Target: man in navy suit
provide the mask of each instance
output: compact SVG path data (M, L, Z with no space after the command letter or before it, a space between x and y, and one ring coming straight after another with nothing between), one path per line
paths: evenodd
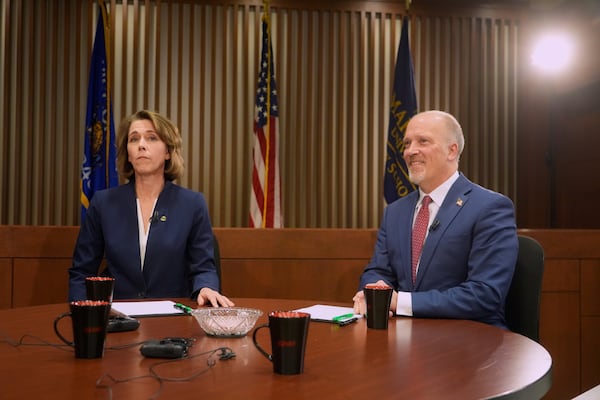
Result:
M404 138L404 159L408 167L410 180L417 185L418 189L388 205L384 211L372 259L361 275L359 290L353 299L355 311L364 315L366 307L362 289L369 283L384 283L394 288L390 309L393 314L418 317L470 319L505 328L504 304L513 276L518 250L518 243L513 203L509 198L473 183L458 171L459 159L465 144L461 126L452 115L439 111L427 111L416 115L409 121ZM411 241L414 221L425 196L430 196L428 225L425 231L426 236L420 255L416 255L416 273L413 281Z
M117 163L120 176L129 182L120 186L95 193L90 203L78 237L69 274L69 301L86 299L85 277L98 275L102 260L106 259L106 267L101 273L115 278L114 299L163 298L192 297L199 305L234 306L233 302L218 292L220 282L214 261L213 234L206 202L202 194L176 185L174 181L181 178L184 166L181 150L181 135L178 129L170 120L155 112L142 110L125 119L119 129L117 139Z

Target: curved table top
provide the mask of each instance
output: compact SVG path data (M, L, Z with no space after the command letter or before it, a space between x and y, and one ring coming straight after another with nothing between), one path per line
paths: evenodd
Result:
M77 399L86 398L108 399L110 394L106 388L96 388L96 381L110 384L113 398L150 398L154 393L159 398L224 398L298 399L397 398L428 399L444 398L477 399L499 398L508 399L539 399L550 389L552 360L548 352L539 344L523 336L474 321L407 318L397 317L390 320L388 330L369 330L364 319L343 327L323 322L311 322L307 342L304 373L299 375L280 375L273 373L272 365L253 345L251 333L243 338L217 338L206 336L192 316L150 317L141 319L140 329L130 332L108 333L103 359L76 359L71 349L65 346L42 346L42 341L57 345L61 343L53 332L53 321L59 314L68 310L67 303L0 310L0 385L3 399L33 398L41 395L45 398ZM139 342L165 337L193 337L197 339L189 354L189 359L157 365L165 360L144 358L139 351ZM234 299L236 306L258 308L264 313L256 324L266 323L268 311L295 309L314 305L314 300ZM149 375L150 368L162 376L176 379L196 376L184 382L163 381L162 385L148 377L120 383L111 382L107 374L117 380ZM235 352L235 358L226 361L213 356L214 366L207 368L207 355L200 354L227 346ZM258 332L259 342L269 350L268 328ZM17 341L25 334L23 341L32 346L10 346L9 341ZM172 299L190 305L190 300Z

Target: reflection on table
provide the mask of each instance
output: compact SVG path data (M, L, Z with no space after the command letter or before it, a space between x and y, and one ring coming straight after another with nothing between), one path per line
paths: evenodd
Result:
M150 398L155 393L160 398L196 399L200 397L227 399L249 398L272 399L346 399L350 398L475 399L499 398L514 399L539 399L550 389L552 358L542 346L520 335L473 321L405 318L398 317L391 319L388 330L368 330L364 319L343 327L323 322L310 322L304 373L300 375L282 376L273 373L271 364L255 348L250 334L242 338L217 338L206 336L192 316L142 318L139 330L108 335L104 358L92 360L75 359L71 349L65 347L37 346L43 342L59 345L51 324L55 317L68 309L66 304L0 310L0 359L0 385L3 399L46 398L77 399L109 399L109 390L96 387L96 383L102 376L102 383L110 386L113 398L134 399ZM160 364L165 360L144 358L139 351L139 342L165 337L196 337L195 345L190 349L190 359ZM263 299L234 299L236 306L257 308L265 312L256 324L266 323L268 311L293 309L314 305L315 301ZM234 359L220 360L217 349L228 347L237 354ZM184 382L159 381L149 376L152 370L161 376ZM19 340L24 334L24 342L32 345L13 347L6 341ZM269 344L268 330L259 331L261 343ZM120 383L112 382L110 378L124 380L140 376L148 377ZM188 300L172 299L191 305Z

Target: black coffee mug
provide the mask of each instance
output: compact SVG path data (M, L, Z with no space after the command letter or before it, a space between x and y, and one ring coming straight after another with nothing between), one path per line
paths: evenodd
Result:
M304 360L308 330L310 319L310 314L302 312L290 311L274 311L268 314L269 323L258 326L253 333L253 342L257 349L269 360L273 363L273 369L275 373L287 375L302 373L304 368ZM269 327L271 341L272 355L265 351L257 342L257 333L260 329Z
M391 297L393 292L392 288L386 285L372 284L367 284L364 289L364 293L366 304L366 311L367 327L375 329L387 329L388 325Z
M93 276L86 278L86 294L88 300L95 300L112 302L113 298L113 294L115 279L111 277Z
M65 343L70 346L74 347L76 358L101 358L103 355L108 319L111 308L111 303L104 301L81 300L69 303L70 311L62 314L57 317L54 322L54 329L57 336ZM72 321L73 342L66 339L60 332L58 326L60 320L65 317L70 317Z

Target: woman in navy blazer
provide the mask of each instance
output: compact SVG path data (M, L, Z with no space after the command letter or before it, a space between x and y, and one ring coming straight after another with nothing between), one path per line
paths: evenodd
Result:
M504 313L504 303L512 280L518 252L518 243L513 203L509 198L472 183L458 171L459 158L464 146L464 139L461 127L452 115L439 111L428 111L416 115L408 123L404 138L404 156L409 172L409 177L419 188L387 206L384 212L373 256L360 278L359 292L353 298L356 312L365 314L366 306L362 289L368 283L386 283L394 288L390 309L394 314L419 317L470 319L506 328ZM412 257L411 240L415 217L426 194L432 198L427 233L418 262L416 277L413 284L411 264Z
M133 114L122 122L117 135L117 163L120 176L129 182L120 186L94 193L77 239L69 275L69 301L86 299L85 277L100 274L115 277L114 299L159 298L189 297L197 300L199 305L234 306L229 299L218 292L219 282L213 256L213 234L206 202L202 194L181 187L172 182L182 177L184 163L181 154L181 135L176 126L168 119L154 112L144 110ZM99 271L103 258L107 261L103 271Z

